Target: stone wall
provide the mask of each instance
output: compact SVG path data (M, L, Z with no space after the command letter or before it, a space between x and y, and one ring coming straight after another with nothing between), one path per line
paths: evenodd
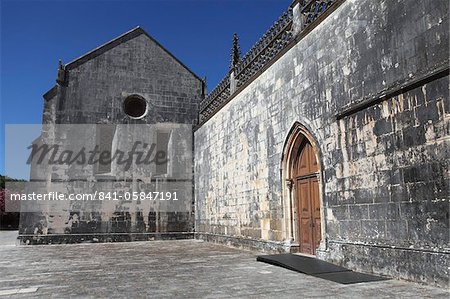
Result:
M449 38L448 1L378 1L347 1L244 89L239 91L228 104L194 132L195 162L196 232L199 238L234 244L244 244L261 249L284 251L295 247L297 242L290 228L289 192L283 179L283 150L290 130L295 123L301 123L315 137L320 152L323 226L323 238L318 257L355 269L443 285L448 283L449 231L449 150L450 108L448 102L449 83L448 76Z
M101 120L114 123L129 123L130 121L123 112L122 105L124 98L131 94L138 94L144 97L151 106L150 113L141 121L145 123L168 122L192 124L197 119L198 105L202 92L202 81L171 55L154 40L138 28L135 37L126 40L101 54L93 57L86 61L75 61L66 65L67 75L67 87L58 94L59 99L56 122L73 124L82 123L97 123Z
M25 213L21 219L20 237L25 242L45 243L95 240L102 241L138 240L160 238L162 233L178 232L168 237L192 237L193 224L192 187L193 179L192 162L193 156L192 126L198 118L198 105L203 93L205 83L140 28L136 28L106 44L59 68L57 80L58 84L45 95L42 136L35 143L61 144L64 149L80 148L86 145L95 145L98 132L95 125L114 126L114 138L112 148L130 149L135 137L150 144L159 142L157 132L171 132L168 153L175 158L168 161L168 172L160 175L153 164L138 169L134 167L125 171L112 163L110 173L96 173L96 165L33 165L30 179L50 182L45 187L54 192L63 185L68 185L78 193L100 191L121 191L140 191L143 184L151 185L153 191L175 191L162 189L174 180L182 180L184 185L179 192L185 192L185 207L161 211L151 209L143 203L102 202L90 203L71 202L55 204L40 211ZM124 111L123 102L129 95L137 95L145 100L147 107L146 115L139 119L130 118Z

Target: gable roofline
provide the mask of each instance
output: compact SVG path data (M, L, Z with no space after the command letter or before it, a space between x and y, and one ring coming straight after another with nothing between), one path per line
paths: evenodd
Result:
M43 96L44 99L48 101L49 100L53 98L55 95L56 97L57 91L57 85L54 85L53 87L46 92Z
M163 46L154 38L150 35L149 35L142 27L138 26L107 42L79 57L64 65L66 70L70 70L75 68L94 58L119 45L137 37L143 34L145 35L163 50L183 67L199 80L203 82L203 80L169 51Z

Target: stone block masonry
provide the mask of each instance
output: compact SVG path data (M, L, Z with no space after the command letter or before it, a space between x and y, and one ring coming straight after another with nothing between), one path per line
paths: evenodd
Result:
M292 194L285 181L284 150L291 129L296 124L302 125L314 137L321 166L320 177L322 240L317 253L319 257L356 270L374 272L444 286L448 286L449 238L449 172L450 118L448 66L449 62L448 1L345 1L345 2L243 90L238 90L231 101L194 132L195 162L196 233L200 238L274 251L298 251L299 241L294 229L296 217L290 203Z
M137 135L162 148L176 158L163 167L121 169L116 165L54 166L32 165L31 178L55 188L54 182L74 181L72 188L79 191L86 185L107 181L114 188L125 180L131 192L146 184L164 186L174 181L190 183L179 189L194 196L178 211L157 211L140 204L69 204L22 215L20 226L21 241L35 243L98 242L161 239L196 238L266 251L310 252L323 259L363 272L373 272L447 287L449 280L449 166L450 124L449 85L449 4L447 0L370 0L300 1L296 0L281 18L210 95L205 98L205 83L144 31L136 28L65 65L59 64L56 86L44 95L43 129L37 145L49 141L69 147L80 140L111 149L132 144L126 125L153 127ZM53 128L60 125L93 124L92 131L86 130L74 138ZM187 133L179 128L188 125ZM199 124L192 133L191 125ZM115 129L102 129L104 125Z
M60 144L72 150L75 144L81 140L91 150L95 144L108 147L109 151L131 147L133 137L157 146L157 151L162 147L167 154L175 157L162 169L154 165L139 168L133 164L130 170L112 164L103 169L96 165L32 165L31 180L49 182L50 191L56 190L56 182L68 184L79 193L95 193L92 188L81 188L85 186L108 186L99 191L116 192L121 184L128 182L128 192L139 191L144 183L156 189L144 191L175 191L173 190L159 190L177 180L188 186L183 189L189 199L183 209L158 211L141 202L73 202L57 203L40 211L27 212L22 214L19 238L25 243L67 243L87 241L125 241L138 240L192 238L193 231L192 178L192 159L193 155L192 126L198 118L198 106L204 92L204 82L144 31L138 27L65 65L61 63L58 70L57 85L44 95L43 130L39 142L46 144ZM125 107L127 99L136 106ZM150 128L140 133L135 133L142 128Z

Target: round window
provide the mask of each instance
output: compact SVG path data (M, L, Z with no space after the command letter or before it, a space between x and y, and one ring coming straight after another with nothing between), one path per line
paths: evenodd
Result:
M129 116L133 118L140 118L144 116L145 116L147 109L147 104L145 99L140 96L134 95L133 95L126 98L123 104L123 108L125 113Z

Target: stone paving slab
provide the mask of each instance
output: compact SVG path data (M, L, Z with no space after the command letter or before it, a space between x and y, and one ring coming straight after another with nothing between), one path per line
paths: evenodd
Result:
M99 297L118 298L128 297L185 298L327 298L448 298L449 294L447 290L404 281L392 280L351 285L343 285L256 261L257 252L244 251L196 240L159 241L120 243L54 245L17 246L5 241L0 231L0 298L68 298L95 298Z

